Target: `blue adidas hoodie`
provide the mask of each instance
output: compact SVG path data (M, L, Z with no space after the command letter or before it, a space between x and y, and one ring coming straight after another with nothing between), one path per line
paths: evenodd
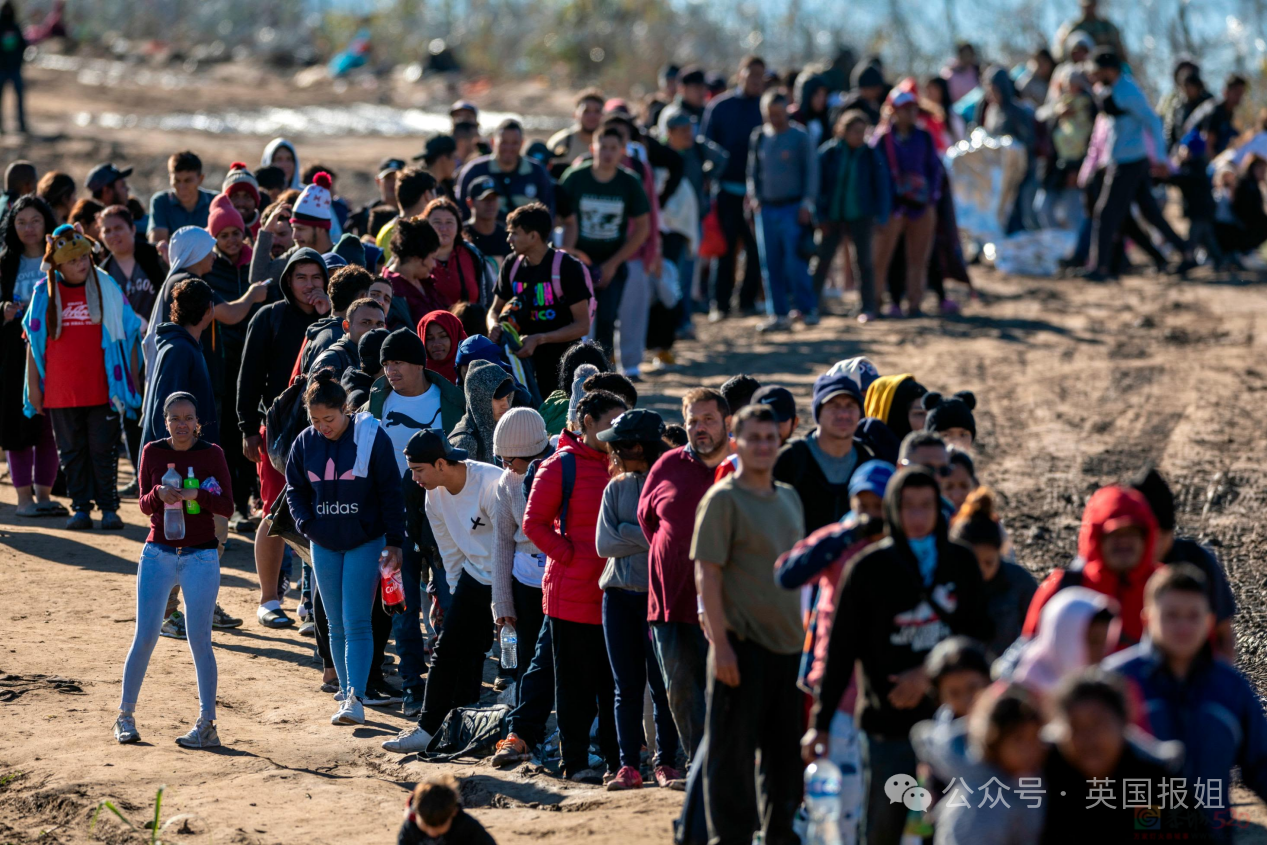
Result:
M398 470L390 437L380 428L373 442L368 472L365 477L353 477L353 468L356 462L355 419L350 419L348 427L338 441L329 440L312 427L305 429L293 444L286 466L287 501L299 531L317 545L333 551L349 551L385 534L387 546L401 547L404 537L404 502Z

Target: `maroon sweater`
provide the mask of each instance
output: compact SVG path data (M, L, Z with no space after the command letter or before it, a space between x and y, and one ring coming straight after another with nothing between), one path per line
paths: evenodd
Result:
M140 510L151 518L151 529L146 541L172 547L209 549L217 547L213 515L231 516L234 509L228 469L223 452L218 445L199 440L187 451L178 451L171 448L170 440L165 439L146 444L142 453L139 471L141 496ZM185 514L185 537L177 541L170 540L164 535L163 524L165 504L157 493L169 463L174 465L181 478L186 478L190 466L200 483L211 477L215 478L222 490L221 495L214 495L205 489L199 489L196 500L202 511L195 515Z
M698 624L694 564L689 555L695 525L696 509L713 482L715 469L707 467L688 446L674 449L662 456L649 471L638 505L639 522L650 545L648 555L649 585L648 620L654 622L678 622Z

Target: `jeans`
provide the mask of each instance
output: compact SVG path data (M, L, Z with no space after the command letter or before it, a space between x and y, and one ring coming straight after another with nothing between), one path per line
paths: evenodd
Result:
M590 728L597 715L599 726L598 738L602 755L610 772L617 772L621 764L615 726L615 691L600 625L581 623L549 617L555 668L556 711L564 774L569 777L589 768L589 744Z
M611 282L605 288L595 288L596 306L594 324L591 328L591 335L602 347L610 360L615 360L614 347L615 329L628 276L628 264L620 266ZM570 390L570 386L560 385L562 389Z
M1187 252L1188 244L1177 235L1165 220L1153 194L1148 160L1143 160L1122 164L1111 164L1107 170L1104 185L1095 208L1092 265L1101 272L1109 272L1115 246L1123 235L1123 224L1131 215L1132 203L1136 204L1143 218L1180 252Z
M27 127L24 100L24 84L20 67L14 70L0 72L0 131L3 131L3 105L2 98L5 85L13 85L16 101L16 114L19 131L23 133L27 132Z
M148 541L143 547L137 577L136 624L133 641L125 662L120 710L128 712L134 711L141 686L164 619L163 614L171 587L178 584L184 589L187 640L196 670L201 719L215 720L217 668L211 642L213 614L220 585L220 569L216 549L177 549Z
M806 259L801 258L797 248L803 231L799 219L801 207L798 202L774 206L762 205L757 214L756 238L761 262L761 270L766 296L765 306L767 314L782 317L787 316L789 293L797 309L805 315L817 310L817 303Z
M716 198L718 218L727 246L726 254L712 261L709 294L713 307L723 313L729 314L736 277L738 247L742 244L746 258L745 273L739 296L739 305L742 310L754 309L760 285L760 262L754 233L745 216L743 195L720 191Z
M678 622L649 622L657 659L664 681L669 707L689 766L704 735L707 702L706 693L708 642L699 624Z
M91 511L94 500L102 513L117 512L119 505L117 482L118 449L121 433L120 415L111 405L104 404L96 406L48 409L60 455L61 466L66 477L68 493L75 511Z
M893 775L902 774L915 777L918 761L908 737L890 738L861 733L861 754L865 803L860 829L860 840L868 845L898 845L903 832L908 810L901 801L891 802L885 792L885 784Z
M800 801L803 766L799 752L799 738L803 721L803 695L795 685L801 654L776 654L761 646L728 634L737 659L741 684L733 688L716 680L710 658L708 670L708 706L704 768L704 794L710 845L751 845L754 830L761 829L767 845L800 845L791 825ZM753 776L760 751L759 773Z
M620 335L620 366L623 373L638 373L646 348L646 336L652 297L650 278L641 259L633 259L626 263L627 276L619 307Z
M554 705L554 664L551 628L548 619L542 616L541 624L535 635L535 645L529 665L523 664L525 629L518 627L520 650L520 674L516 683L515 707L508 716L508 731L515 734L532 748L544 741L546 724ZM515 597L517 614L519 612L521 595L531 600L527 592L534 589L512 580L512 591ZM537 588L536 607L541 610L541 591Z
M816 258L816 265L813 272L813 289L816 302L821 294L833 260L843 239L848 236L853 245L859 272L858 276L862 312L873 314L877 312L874 262L873 257L873 218L861 218L853 221L823 223L821 230L821 237Z
M639 767L644 735L643 717L644 691L649 682L653 704L656 750L654 765L674 766L678 749L678 738L669 707L663 677L657 664L647 619L648 593L613 588L604 591L602 617L603 632L615 685L615 719L622 766Z
M342 692L346 695L352 690L364 692L369 675L373 652L372 613L377 590L379 557L385 546L385 537L379 537L351 550L334 551L312 542L311 553L318 589L322 596L329 627L330 652Z
M471 700L470 679L482 671L484 656L493 642L493 621L491 616L492 586L481 584L465 571L460 576L433 652L432 663L428 676L419 725L431 735L439 729L445 717L455 707L478 702L478 689Z
M402 554L403 558L401 571L406 608L405 612L392 616L392 630L400 662L399 670L402 686L406 690L423 685L422 677L427 671L422 619L426 619L430 608L430 597L423 587L429 573L441 607L446 608L449 602L449 590L442 569L431 565L430 556L436 554L435 550L420 551L416 548L414 539L406 539Z
M6 451L6 459L9 466L11 482L15 488L30 488L32 484L45 487L52 487L56 480L59 457L49 414L39 415L40 435L34 447L16 451Z

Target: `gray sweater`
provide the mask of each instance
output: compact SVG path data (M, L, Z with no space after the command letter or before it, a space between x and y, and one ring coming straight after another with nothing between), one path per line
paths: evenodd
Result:
M524 534L522 524L526 503L523 487L524 476L507 469L498 480L495 493L494 528L494 545L492 575L492 602L493 618L514 617L516 613L511 585L515 553L520 552L533 555L539 554L539 550Z
M817 154L809 134L799 126L791 125L784 131L777 134L766 124L754 130L750 144L747 171L748 194L760 203L776 205L798 202L812 210L818 193L819 179Z
M646 473L625 473L612 481L605 487L595 538L597 554L608 557L608 561L599 579L600 589L616 588L639 592L648 592L648 556L649 544L637 519L638 502L646 477Z

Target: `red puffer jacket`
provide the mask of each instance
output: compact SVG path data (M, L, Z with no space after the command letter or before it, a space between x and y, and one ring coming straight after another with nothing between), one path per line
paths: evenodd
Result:
M567 621L600 625L602 594L597 582L607 561L595 550L595 534L604 491L609 481L607 454L589 447L574 433L566 431L561 434L556 453L540 465L533 482L523 520L524 534L548 557L543 582L543 608L546 615ZM576 462L576 476L569 504L566 536L558 531L557 520L562 504L562 469L559 456L564 452L573 454Z

